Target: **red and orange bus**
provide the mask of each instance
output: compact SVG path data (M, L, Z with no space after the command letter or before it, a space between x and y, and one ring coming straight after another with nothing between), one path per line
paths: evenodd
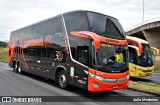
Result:
M68 85L82 88L92 92L98 92L114 90L123 89L128 87L129 78L128 59L128 43L125 36L124 31L121 25L117 19L113 17L98 13L89 11L74 11L62 14L46 20L40 22L17 30L12 32L11 33L9 45L9 58L8 60L9 66L13 68L13 70L19 73L26 72L33 74L56 81L60 88L66 89Z

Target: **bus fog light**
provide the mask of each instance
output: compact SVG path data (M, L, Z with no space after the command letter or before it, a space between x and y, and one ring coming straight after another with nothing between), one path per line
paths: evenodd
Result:
M139 68L136 69L140 71L143 72L143 69Z
M126 79L129 79L129 75L128 76L127 74Z
M97 88L100 88L100 85L95 83L93 83L93 86Z
M113 89L118 89L120 87L118 86L114 86Z

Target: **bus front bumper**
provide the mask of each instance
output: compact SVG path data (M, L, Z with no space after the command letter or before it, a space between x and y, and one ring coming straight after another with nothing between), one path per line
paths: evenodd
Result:
M137 70L134 76L133 74L133 77L139 77L152 76L152 75L154 71L154 70L149 71L151 72L145 72Z
M150 67L137 67L135 73L134 73L130 76L135 77L139 77L152 76L152 75L154 72L154 66Z
M115 90L124 89L128 88L129 78L129 71L126 72L121 74L122 73L118 74L113 74L114 76L115 77L111 79L111 78L107 80L103 81L101 81L91 77L92 76L88 76L88 91L93 92L101 92ZM120 78L116 78L119 77L121 75L126 75ZM106 74L112 75L110 72L110 74L108 73ZM107 73L102 74L104 75Z

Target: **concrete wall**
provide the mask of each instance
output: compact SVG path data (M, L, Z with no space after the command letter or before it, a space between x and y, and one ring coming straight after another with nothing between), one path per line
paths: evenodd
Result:
M156 47L156 48L160 49L160 31L144 30L146 31L143 31L143 33L146 39L150 44L152 47Z
M127 32L126 31L126 35L137 37L148 41L151 46L154 47L158 48L160 52L160 21L154 21L156 22L149 23L138 27L131 30ZM157 61L160 61L160 55L155 58Z

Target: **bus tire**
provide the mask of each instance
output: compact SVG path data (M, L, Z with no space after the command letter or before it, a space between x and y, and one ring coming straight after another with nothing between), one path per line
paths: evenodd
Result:
M22 74L22 69L20 61L17 65L17 73Z
M13 64L13 71L15 71L16 73L17 69L17 65L15 61Z
M66 72L63 70L61 70L58 75L58 79L57 82L59 87L63 89L67 89L67 79Z

